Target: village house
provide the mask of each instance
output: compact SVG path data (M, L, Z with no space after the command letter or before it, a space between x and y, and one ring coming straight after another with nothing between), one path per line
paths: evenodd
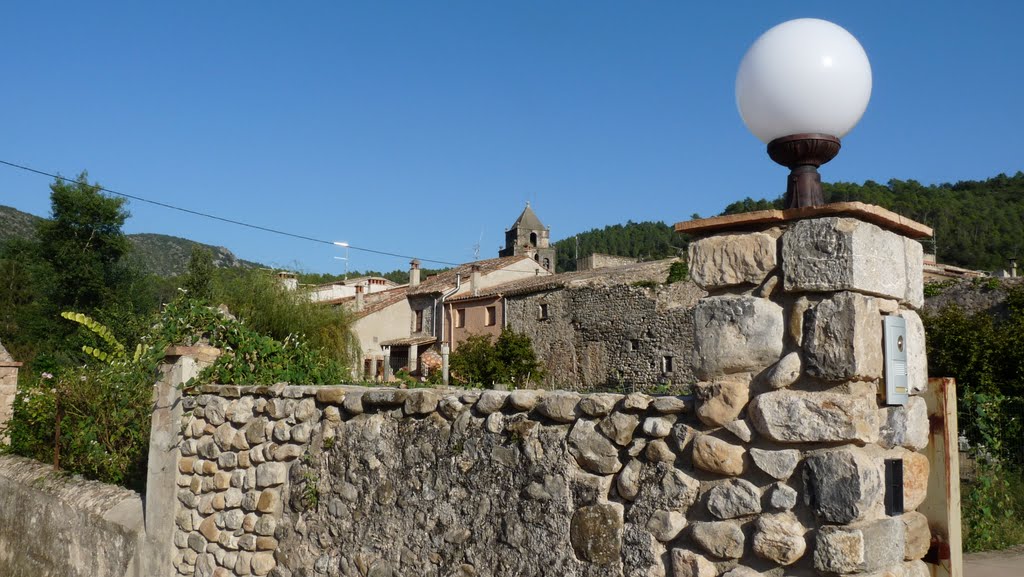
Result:
M454 296L446 301L446 339L454 350L469 337L475 335L497 336L504 327L530 336L534 350L545 369L545 386L580 390L611 389L625 391L681 388L694 382L692 357L693 307L705 293L688 280L666 285L670 267L678 258L540 277L526 278Z
M345 299L355 297L358 292L366 295L393 289L401 285L383 277L373 276L361 276L348 279L338 280L314 286L309 289L309 298L314 302L322 302L326 304L335 304Z
M480 261L461 265L420 281L420 262L414 259L411 263L409 284L370 294L357 293L334 304L349 306L355 316L353 330L357 336L363 361L363 376L370 379L388 381L398 370L404 370L415 376L424 376L441 367L442 344L448 344L442 337L445 333L445 319L441 313L446 300L518 279L551 275L530 256L521 255ZM500 322L496 316L489 321L493 324Z

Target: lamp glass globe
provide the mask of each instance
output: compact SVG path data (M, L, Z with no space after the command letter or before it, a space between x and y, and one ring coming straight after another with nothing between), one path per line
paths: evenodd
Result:
M788 21L771 28L755 41L742 60L736 77L736 97L740 115L750 131L765 143L784 136L807 133L820 133L842 138L856 125L865 111L871 94L872 80L870 64L862 46L851 34L841 27L825 20L807 18Z

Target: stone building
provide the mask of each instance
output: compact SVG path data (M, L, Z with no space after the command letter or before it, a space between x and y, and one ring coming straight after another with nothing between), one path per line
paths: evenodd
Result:
M505 248L499 251L499 257L506 257L524 255L533 259L547 270L551 272L555 272L556 252L555 248L550 246L550 229L544 226L531 208L528 202L523 211L510 228L506 230Z
M504 326L531 337L534 350L546 370L545 387L579 390L612 389L629 391L662 388L678 389L693 382L692 356L693 306L704 293L690 282L664 285L673 259L519 280L448 300L446 310L453 349L473 334L497 335Z
M415 375L422 375L425 354L429 365L439 365L441 344L446 343L445 319L441 316L446 300L518 279L550 275L536 260L524 255L473 262L455 267L421 281L419 261L411 261L410 284L383 291L357 295L332 303L338 306L347 306L356 314L353 329L357 336L363 361L363 376L373 380L389 380L396 370L404 369Z

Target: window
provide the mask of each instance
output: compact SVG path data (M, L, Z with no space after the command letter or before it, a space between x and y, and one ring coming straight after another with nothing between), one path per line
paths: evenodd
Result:
M639 339L631 339L627 341L627 351L635 351L639 350L640 344Z
M673 356L662 356L662 373L673 373Z
M534 247L538 246L538 237L536 232L531 232L530 237L530 245Z
M415 311L414 332L423 332L423 311L424 310L420 309Z
M546 270L550 270L551 267L549 258L544 258L543 261L543 266Z
M548 319L548 304L543 303L538 306L538 320L544 320Z
M488 306L485 310L485 326L494 326L496 323L496 306Z
M455 309L455 328L465 328L465 313L466 313L465 309Z

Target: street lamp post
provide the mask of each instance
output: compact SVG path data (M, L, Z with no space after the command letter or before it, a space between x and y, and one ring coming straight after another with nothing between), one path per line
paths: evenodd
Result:
M870 64L864 50L856 39L842 27L823 20L806 18L785 22L770 29L755 41L742 60L736 77L736 97L740 115L750 131L766 144L770 159L790 169L784 208L824 205L818 168L836 156L841 148L840 140L860 121L870 99L872 80Z
M344 279L347 280L349 269L349 243L345 242L337 242L332 243L337 246L345 248L345 256L341 257L335 256L334 259L341 260L345 260L345 272Z

